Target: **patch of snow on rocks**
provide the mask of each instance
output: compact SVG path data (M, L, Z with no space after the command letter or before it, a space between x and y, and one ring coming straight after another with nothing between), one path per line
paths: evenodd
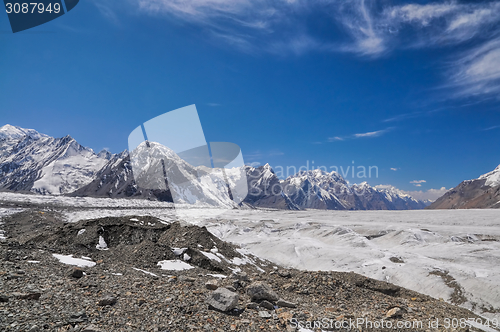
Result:
M214 260L220 263L221 262L223 261L216 255L212 253L201 251L200 251L203 255L212 260Z
M108 250L108 248L107 244L102 236L99 236L99 242L96 246L96 249L101 250Z
M92 267L96 265L96 263L88 260L76 258L73 257L73 255L67 255L53 254L54 257L58 259L61 263L69 265L74 265L80 267Z
M161 261L156 264L162 268L160 269L174 271L179 271L186 270L194 268L193 266L180 260L163 260L165 261Z

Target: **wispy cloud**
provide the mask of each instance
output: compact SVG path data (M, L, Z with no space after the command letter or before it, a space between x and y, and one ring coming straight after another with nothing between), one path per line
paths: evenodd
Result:
M367 0L224 0L131 0L138 4L139 10L145 13L186 21L199 27L215 40L247 53L266 52L281 55L291 54L300 55L313 51L322 52L350 52L359 56L372 58L385 55L396 49L409 49L463 45L477 45L453 62L446 85L455 88L453 97L488 96L498 96L500 88L500 1L459 2L454 0L424 4L412 3L392 5L385 1ZM320 21L324 29L339 32L326 35L311 28L310 21ZM112 20L117 19L106 5L98 5L99 11Z
M381 130L375 131L362 133L358 133L350 135L344 136L339 136L331 137L327 139L327 142L335 142L349 140L353 139L368 138L373 138L381 136L385 134L394 129L393 127L392 127Z
M498 126L492 126L484 129L481 131L488 131L498 129L500 129L500 125L496 125Z
M357 53L363 55L378 55L387 50L387 40L384 36L384 32L380 29L376 18L373 14L373 8L374 2L369 0L355 0L353 1L344 1L339 7L339 14L337 18L344 27L347 32L353 39L352 43L345 44L342 48L345 51Z
M463 54L461 58L453 63L452 69L450 67L451 85L456 87L458 96L482 96L487 95L499 97L500 89L500 36Z
M500 2L459 3L455 1L448 1L443 3L409 4L390 6L384 6L373 0L349 0L338 6L339 14L337 18L352 37L352 42L342 49L363 55L369 55L374 56L383 54L395 48L424 47L450 45L466 42L477 36L490 37L497 33L500 20Z
M331 0L135 0L141 11L156 15L165 15L200 25L229 42L248 46L262 41L263 37L269 42L265 48L267 51L278 52L285 50L299 54L312 49L327 51L345 51L370 56L379 55L398 47L424 47L437 45L462 43L476 36L491 36L498 32L498 24L500 20L500 1L484 2L460 3L453 1L419 4L387 5L383 2L372 0L344 0L340 2ZM307 23L312 17L322 20L325 26L333 30L340 26L351 40L343 41L339 38L321 36L307 28ZM328 12L331 15L320 15ZM405 38L409 34L412 38Z
M428 181L424 180L414 180L409 182L415 186L420 187L422 186L422 183L426 183Z
M120 21L118 17L119 17L115 10L113 5L110 0L99 1L93 0L92 1L92 2L97 8L103 17L104 17L109 21L115 25L120 25Z
M384 134L389 131L389 129L386 129L377 131L363 133L353 134L354 138L359 138L374 137L378 137Z
M390 168L390 170L394 171L398 171L398 168Z

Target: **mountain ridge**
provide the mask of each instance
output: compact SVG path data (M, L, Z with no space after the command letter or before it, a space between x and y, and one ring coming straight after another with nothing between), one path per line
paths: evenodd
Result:
M38 194L42 194L120 198L136 198L165 201L172 201L172 194L168 188L162 188L161 184L155 184L148 189L141 188L136 183L132 169L131 154L126 150L115 155L105 150L95 153L92 149L84 147L69 135L62 138L53 138L34 130L7 125L0 128L0 189L12 191L27 191ZM242 203L253 207L285 209L369 210L373 209L384 210L419 209L424 208L428 203L419 201L391 186L380 186L372 187L366 183L350 185L339 173L320 170L301 171L283 180L279 179L270 165L268 164L259 167L243 166L247 177L249 194ZM205 187L200 183L190 188L199 192L206 190L213 201L229 205L226 188L218 182L225 182L215 174L210 174L200 169L196 171L209 177L218 184L209 188ZM186 170L191 165L186 164L178 170L179 174L185 172L192 173L196 170ZM236 181L238 176L228 172L230 181ZM174 154L166 156L167 160L173 158Z
M492 171L482 175L476 179L466 180L462 182L454 188L450 190L426 208L431 209L461 209L484 208L500 208L500 164Z

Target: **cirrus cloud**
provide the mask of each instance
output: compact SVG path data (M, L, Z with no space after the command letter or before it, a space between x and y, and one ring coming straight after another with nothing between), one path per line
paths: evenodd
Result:
M398 3L370 0L180 0L133 0L143 13L177 19L197 26L216 40L247 53L265 52L279 55L288 54L302 55L308 52L350 52L362 57L376 58L387 54L396 49L412 49L460 45L468 45L469 50L452 60L445 87L452 88L452 97L485 97L497 96L500 90L500 1L459 2L454 0L430 3ZM310 22L320 22L324 32L316 30Z

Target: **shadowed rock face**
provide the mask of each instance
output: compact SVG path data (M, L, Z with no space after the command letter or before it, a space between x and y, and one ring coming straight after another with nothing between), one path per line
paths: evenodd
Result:
M255 207L285 209L296 210L299 209L285 193L284 195L279 179L270 166L268 164L255 168L247 166L246 168L248 184L248 195L244 201L246 203Z
M459 209L482 208L500 208L500 186L492 187L486 185L486 179L477 179L475 180L468 180L461 183L456 187L452 189L445 194L428 207L430 209Z
M96 177L92 182L70 194L68 196L81 197L98 197L121 198L141 198L169 202L173 201L172 196L169 190L153 190L140 188L136 185L132 171L129 155L125 152L114 156L110 160L96 175Z

